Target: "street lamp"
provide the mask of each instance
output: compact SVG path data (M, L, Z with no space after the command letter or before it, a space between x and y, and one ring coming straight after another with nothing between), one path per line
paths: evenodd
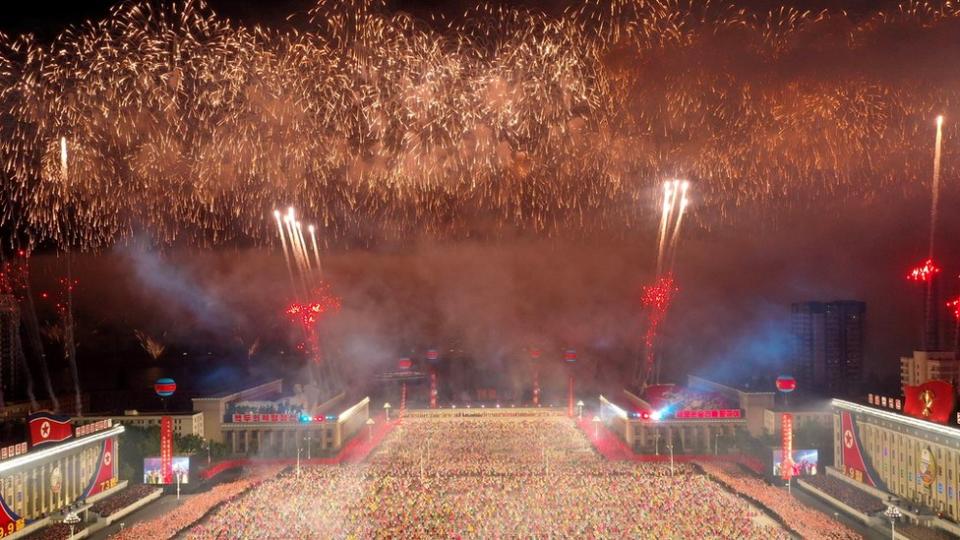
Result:
M71 512L64 518L63 522L70 526L70 539L72 540L74 533L75 526L81 522L80 518L76 512Z
M715 434L715 456L718 455L718 439L721 434L719 431L716 433Z
M601 421L600 417L596 415L595 415L592 420L594 424L595 429L594 430L594 438L597 439L599 435L599 428Z
M670 468L671 476L675 475L674 474L674 459L673 448L672 440L671 442L666 445L666 446L670 453Z
M372 418L368 418L366 422L366 424L368 427L368 439L372 441L372 429L375 422Z
M660 433L659 429L656 430L655 439L655 455L659 455L659 445Z
M307 439L307 460L311 460L312 435L312 431L308 431L306 439Z
M296 469L297 477L300 477L301 471L300 463L301 453L302 450L299 446L297 449L297 454Z
M383 406L384 411L385 409L386 421L389 422L390 418L390 412L391 406L389 402L385 402Z
M584 404L583 400L579 400L576 405L577 405L578 409L578 420L582 421L582 415Z
M206 440L204 445L208 455L208 468L211 464L211 445L209 440Z
M890 506L883 514L890 520L891 526L891 539L896 540L895 525L896 520L902 517L902 513L897 506Z

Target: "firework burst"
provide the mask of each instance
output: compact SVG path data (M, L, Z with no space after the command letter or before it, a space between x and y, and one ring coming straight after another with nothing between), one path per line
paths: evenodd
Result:
M339 311L341 307L341 299L331 293L328 285L324 284L319 288L314 290L311 296L314 300L310 302L306 303L295 302L286 308L285 313L292 322L299 323L304 329L312 329L326 317Z
M911 191L928 172L923 133L933 111L953 112L960 95L952 70L924 70L937 61L897 61L884 57L886 36L896 34L937 55L936 36L953 36L960 14L956 1L912 1L854 18L841 11L752 10L729 0L716 2L608 0L574 0L558 16L479 3L459 18L419 22L378 0L320 1L290 28L267 29L229 22L200 1L150 2L123 2L105 19L66 29L50 44L30 35L0 36L0 225L33 243L45 241L85 248L106 246L146 231L161 245L188 240L204 246L243 239L277 241L263 220L276 200L298 201L314 217L319 248L420 236L465 237L485 222L491 231L523 231L546 235L618 230L627 237L657 218L653 211L637 217L635 202L670 171L681 170L698 184L697 222L724 223L793 208ZM807 70L796 58L820 58L830 69ZM956 166L944 146L944 176L956 176ZM300 239L308 234L292 225L288 232ZM811 48L809 35L826 35ZM868 61L884 55L883 67ZM69 142L69 180L65 158Z
M906 276L907 280L917 282L928 283L933 279L941 272L941 268L931 259L927 259L921 264L912 269Z

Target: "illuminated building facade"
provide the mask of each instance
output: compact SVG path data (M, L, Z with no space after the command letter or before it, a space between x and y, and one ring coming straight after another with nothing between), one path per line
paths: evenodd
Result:
M960 521L960 428L953 417L950 426L910 417L890 407L884 408L835 399L832 403L834 430L834 460L836 471L873 490L879 490L935 510L954 522Z
M285 457L295 457L298 449L304 450L304 456L316 454L318 456L339 450L343 444L362 429L370 416L369 407L370 398L366 397L338 414L329 414L301 417L295 415L273 414L235 414L222 423L220 431L229 450L234 454Z
M173 412L169 413L157 412L146 413L135 410L127 410L123 414L113 415L86 415L72 419L75 425L84 425L107 419L111 420L113 423L142 428L161 425L161 419L165 416L170 416L172 420L173 431L176 436L183 436L194 435L204 438L204 415L199 412Z
M47 444L27 449L26 441L0 450L0 533L0 537L25 534L46 525L45 517L75 503L91 503L113 493L123 487L118 481L119 449L117 439L125 427L105 422L77 429L76 436L62 442Z

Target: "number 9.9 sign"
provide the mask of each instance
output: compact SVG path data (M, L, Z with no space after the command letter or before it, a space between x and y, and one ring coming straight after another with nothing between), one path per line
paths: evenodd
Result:
M23 529L25 525L25 520L21 518L14 521L8 521L0 530L0 538L4 537L9 536Z

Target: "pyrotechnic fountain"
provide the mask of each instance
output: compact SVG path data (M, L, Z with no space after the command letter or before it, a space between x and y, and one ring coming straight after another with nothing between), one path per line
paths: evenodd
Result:
M313 224L308 227L312 242L313 254L311 258L302 230L302 223L296 219L295 211L291 206L283 218L278 210L273 211L275 218L289 278L291 293L293 300L285 310L285 315L302 329L304 340L297 348L309 359L307 370L311 379L311 384L321 385L326 393L334 390L338 384L336 371L331 362L325 359L321 336L322 322L329 316L340 310L341 299L332 293L329 284L322 280L319 251Z
M922 339L923 350L930 351L939 351L943 346L941 335L941 311L943 307L941 297L941 268L935 263L934 252L938 211L941 161L943 116L936 117L936 131L934 151L934 161L931 188L931 200L929 242L929 248L926 260L920 265L911 270L907 276L908 280L922 284L924 295L924 323Z
M656 356L657 338L659 329L668 311L675 293L679 290L673 276L679 233L684 214L689 203L688 195L689 181L673 179L664 183L657 251L657 268L655 282L643 287L641 302L647 313L647 320L643 343L644 349L642 360L635 370L635 384L641 388L659 378L659 366ZM665 270L664 261L669 261Z

